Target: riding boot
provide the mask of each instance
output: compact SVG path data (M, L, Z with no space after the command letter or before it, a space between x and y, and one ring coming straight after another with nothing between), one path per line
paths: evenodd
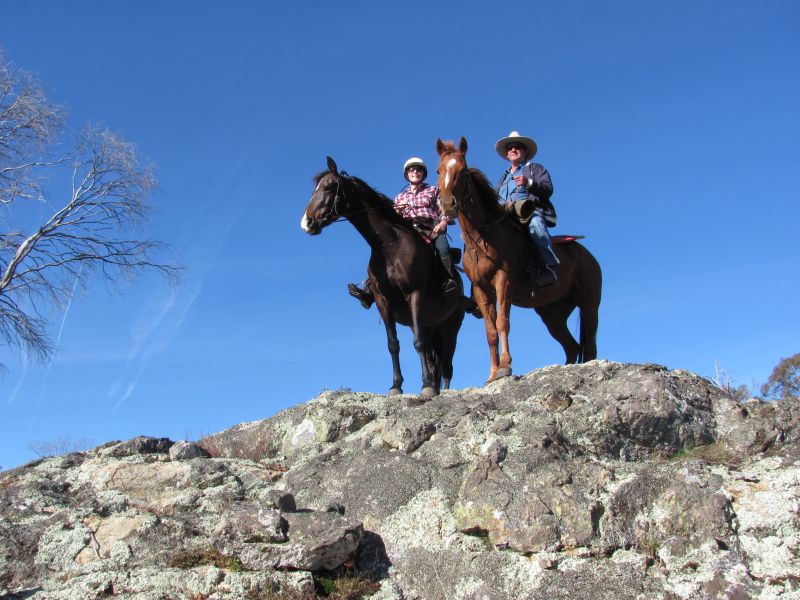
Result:
M453 271L453 267L452 258L449 253L444 253L439 255L448 277L447 281L443 285L443 292L447 298L452 298L458 295L458 286L455 280L455 275Z
M374 296L367 280L363 285L363 289L358 287L355 283L349 283L347 287L350 295L359 300L363 308L368 309L371 307L374 302Z
M543 288L557 283L557 276L553 268L546 264L544 259L539 252L537 247L537 252L532 256L532 260L527 269L527 274L529 279L535 287Z

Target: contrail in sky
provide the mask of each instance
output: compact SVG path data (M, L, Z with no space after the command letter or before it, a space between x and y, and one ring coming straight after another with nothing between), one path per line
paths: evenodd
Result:
M14 389L7 402L8 404L12 404L15 401L16 397L20 390L25 379L28 370L29 362L29 357L27 352L23 352L22 360L23 364L23 369L18 381Z
M134 342L128 355L127 363L119 377L110 390L108 396L111 401L124 389L112 408L113 413L131 396L151 359L168 345L177 333L191 308L203 290L205 276L224 246L234 226L251 202L253 194L242 194L245 201L240 203L236 210L224 212L224 221L220 223L217 199L226 196L226 208L230 206L230 181L237 181L250 156L241 158L238 166L232 169L230 177L219 185L219 189L209 196L202 210L194 213L195 219L189 229L191 235L187 236L189 240L200 243L200 259L194 262L205 267L194 272L197 276L188 294L180 295L174 290L155 312L154 316L145 317L146 326L142 327L134 336ZM209 218L209 213L214 213L214 218ZM204 227L212 229L203 231Z
M55 343L56 348L60 345L67 318L83 268L81 263L78 275L76 276L66 304L58 332ZM29 428L32 426L36 418L49 377L54 360L52 356L50 357L39 392L34 409L31 415L31 420L29 424Z

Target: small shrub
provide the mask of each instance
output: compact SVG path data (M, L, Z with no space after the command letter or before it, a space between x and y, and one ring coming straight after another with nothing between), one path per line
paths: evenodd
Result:
M44 458L63 455L75 452L82 452L91 448L94 444L93 440L87 438L73 439L69 436L63 435L54 440L46 441L39 441L31 443L28 448L40 458Z

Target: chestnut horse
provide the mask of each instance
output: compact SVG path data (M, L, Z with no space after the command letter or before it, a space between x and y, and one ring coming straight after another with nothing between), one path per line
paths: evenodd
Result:
M328 170L315 176L316 186L301 220L301 228L310 235L320 234L323 228L341 218L347 219L368 243L371 249L368 271L368 280L385 327L393 366L393 381L389 395L402 393L402 376L399 360L399 344L395 323L411 326L415 350L419 353L422 369L422 394L430 398L449 386L453 370L452 362L458 333L464 317L464 309L461 297L449 300L443 295L442 286L447 277L442 264L431 245L395 212L393 202L357 178L338 172L335 162L327 157ZM459 276L457 280L462 292L463 285Z
M490 352L491 367L488 382L510 375L512 358L509 349L510 311L512 305L535 309L550 333L563 346L567 364L595 359L597 355L596 336L602 283L601 266L588 250L575 241L554 245L560 264L557 268L558 283L545 288L533 288L526 274L532 252L537 252L526 227L514 219L499 204L496 192L481 171L468 168L466 161L467 143L462 136L458 150L452 142L436 141L436 150L440 157L439 172L440 203L445 214L454 216L457 211L465 246L463 262L464 270L472 283L475 298L484 320ZM580 310L580 342L576 341L568 329L567 319L577 306Z

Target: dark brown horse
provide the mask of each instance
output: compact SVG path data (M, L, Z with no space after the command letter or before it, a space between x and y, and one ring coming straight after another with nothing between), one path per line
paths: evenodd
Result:
M596 336L602 281L599 264L589 251L577 242L556 245L555 250L561 264L557 267L558 284L540 289L533 289L526 272L532 253L536 251L526 228L513 218L499 205L496 193L481 171L468 168L466 161L467 141L462 137L458 148L451 142L436 141L436 149L440 157L439 172L440 202L445 213L453 216L457 210L465 246L463 267L472 283L475 299L483 315L490 352L491 367L489 381L510 375L512 358L509 350L510 310L512 305L535 309L552 335L563 347L567 363L591 360L597 357ZM580 342L576 341L569 331L566 320L577 306L580 310Z
M456 346L456 339L465 313L461 298L447 300L441 289L447 275L432 246L395 212L392 201L377 192L360 179L338 172L335 162L328 156L328 170L316 176L316 186L302 218L301 227L308 234L317 235L328 225L340 218L348 219L371 247L368 271L369 283L386 330L393 367L393 381L389 395L402 393L402 377L399 359L399 344L395 323L407 325L412 329L415 349L419 353L422 369L422 394L429 397L436 395L441 388L448 389L453 370L452 361Z

